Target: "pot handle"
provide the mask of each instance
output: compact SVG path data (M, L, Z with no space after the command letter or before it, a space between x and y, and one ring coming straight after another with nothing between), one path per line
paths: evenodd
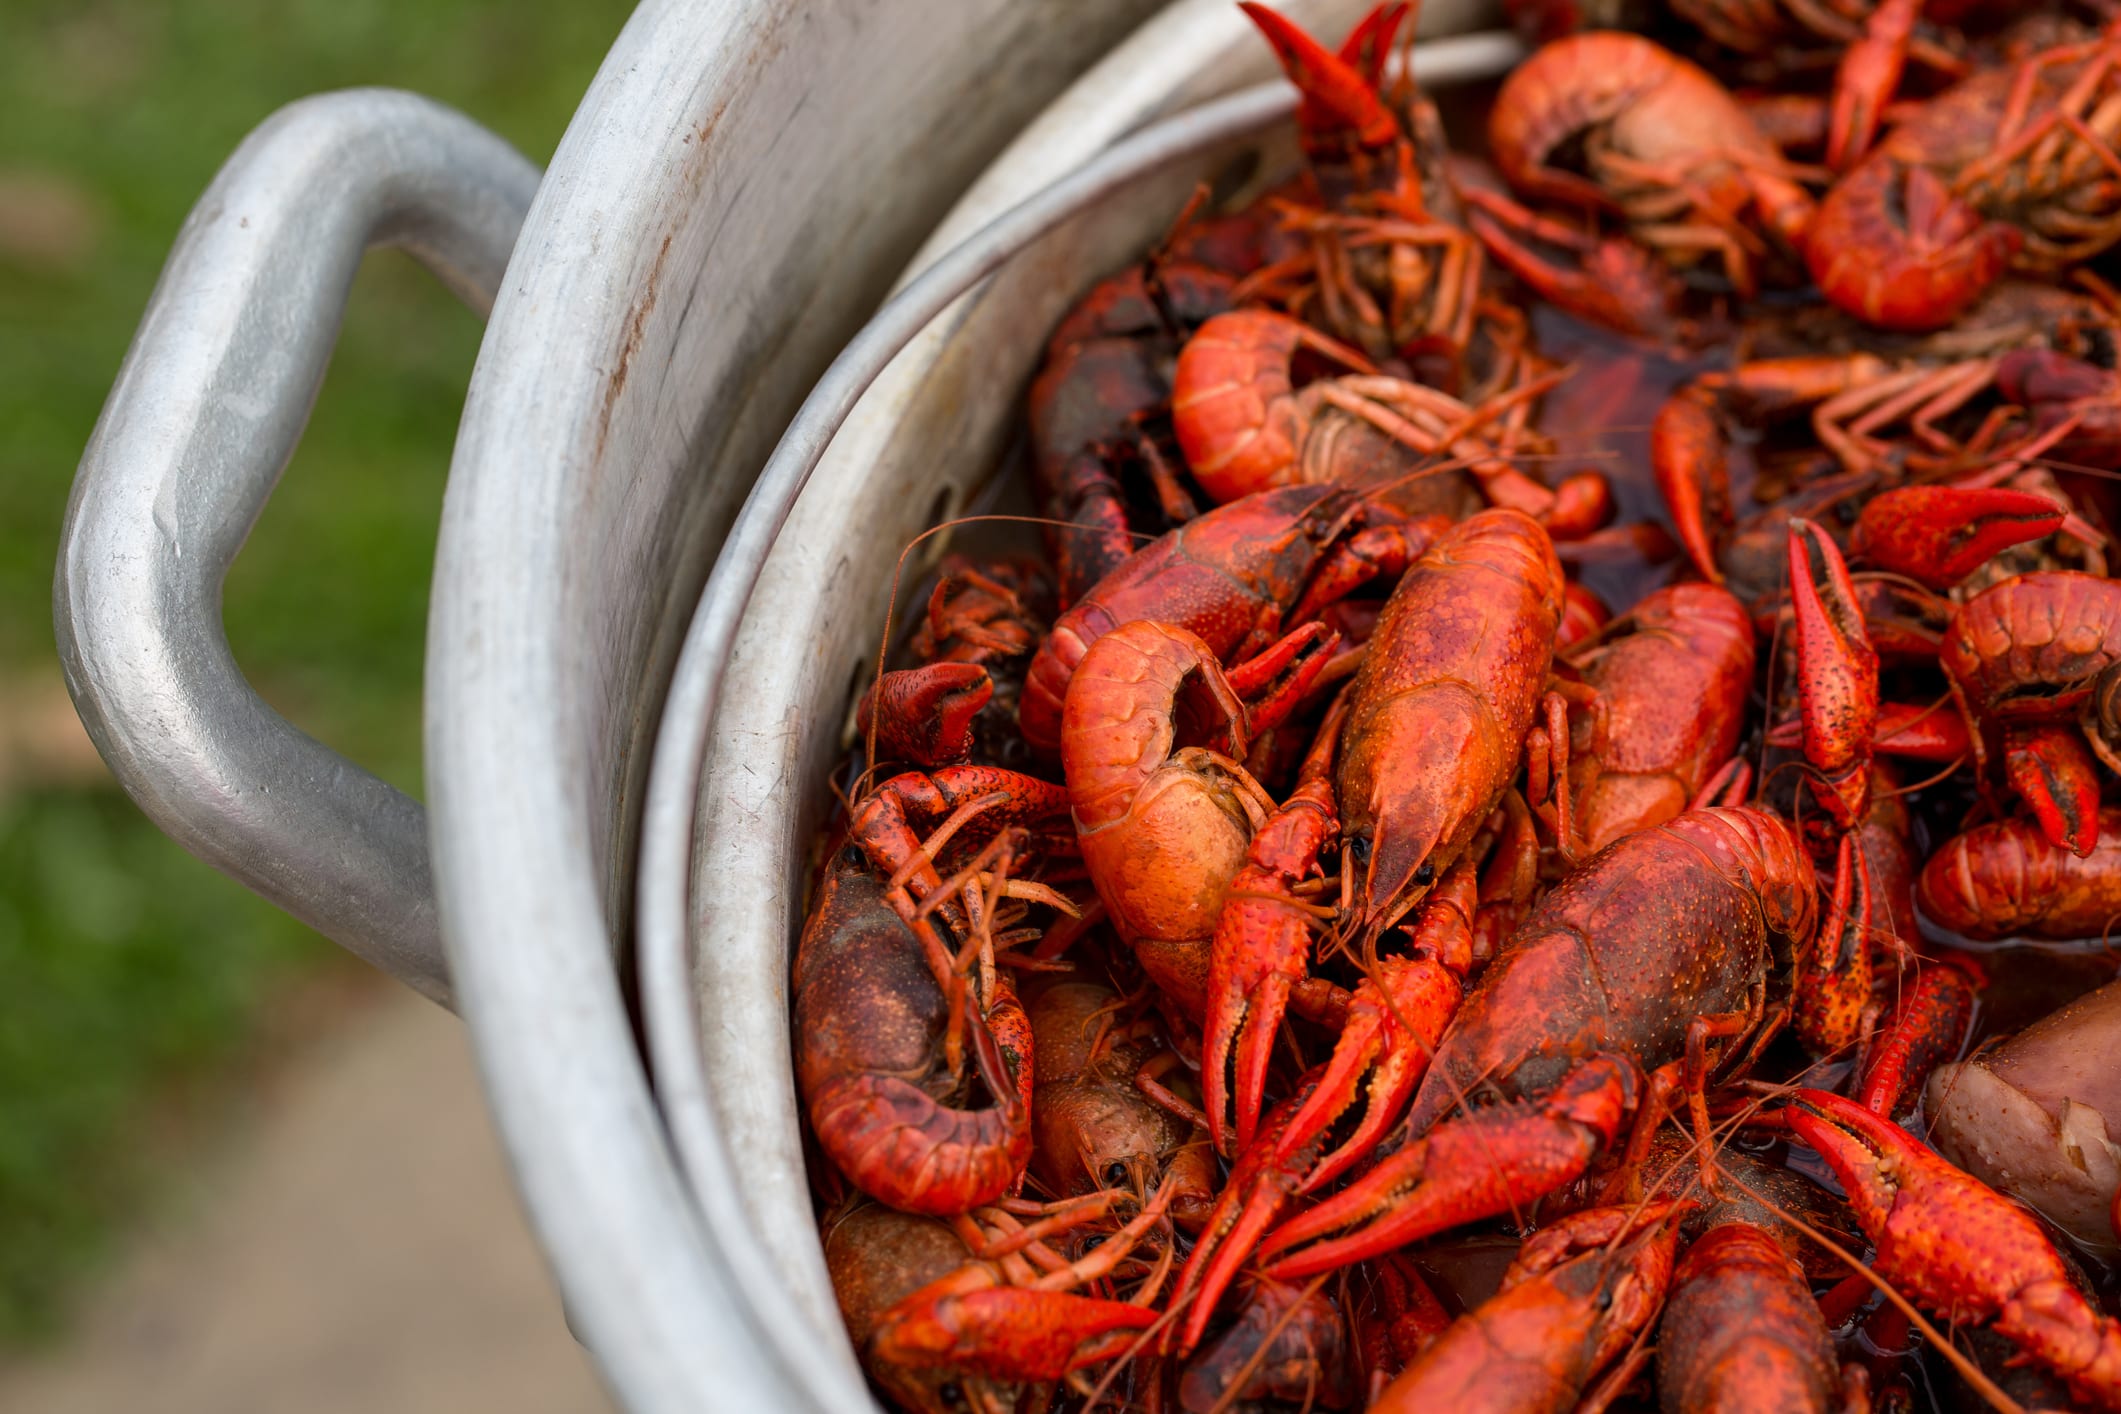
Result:
M350 284L367 247L404 247L481 316L489 312L540 174L506 142L453 110L408 92L352 90L304 99L279 110L244 140L192 210L176 242L83 456L66 516L55 583L56 632L68 688L91 737L121 784L161 828L197 856L432 999L450 1006L422 805L290 724L259 697L235 663L220 616L222 581L298 443L333 349Z

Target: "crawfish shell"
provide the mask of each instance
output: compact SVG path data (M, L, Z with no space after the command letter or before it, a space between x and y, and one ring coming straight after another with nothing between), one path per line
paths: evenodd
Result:
M1691 1017L1742 1010L1772 962L1771 941L1782 935L1770 917L1810 920L1809 899L1764 899L1747 866L1746 832L1730 826L1746 817L1782 824L1752 811L1692 811L1673 822L1625 837L1594 856L1542 900L1468 995L1414 1103L1414 1124L1424 1126L1485 1081L1512 1098L1544 1091L1593 1051L1625 1052L1647 1071L1679 1057Z
M880 883L858 867L830 867L798 950L793 977L798 1081L806 1097L834 1076L856 1071L880 1071L907 1079L938 1100L946 1099L951 1083L938 1051L946 1020L944 999L909 930L883 898Z

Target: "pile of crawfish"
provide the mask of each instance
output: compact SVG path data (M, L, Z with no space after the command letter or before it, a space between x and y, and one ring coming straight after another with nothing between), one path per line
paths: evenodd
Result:
M2001 1039L2117 974L2104 940L2121 908L2121 585L2105 572L2121 446L2121 305L2097 264L2121 233L2121 24L1949 0L1670 0L1670 13L1587 15L1567 0L1527 0L1517 18L1541 42L1460 134L1390 57L1408 6L1384 4L1332 50L1262 6L1244 5L1298 88L1302 173L1235 212L1187 211L1148 259L1097 286L1054 332L1029 397L1028 454L1046 554L948 559L900 666L870 683L793 971L794 1047L827 1260L851 1335L878 1390L908 1409L1796 1410L2121 1405L2121 1328L2111 1310L2117 1163L2095 1098L2121 1086L2121 1005L2079 1006ZM1941 1118L1959 1093L2018 1096L2009 1133Z

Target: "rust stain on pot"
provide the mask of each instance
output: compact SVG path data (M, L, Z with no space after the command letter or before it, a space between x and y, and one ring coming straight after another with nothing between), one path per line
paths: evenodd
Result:
M641 346L646 321L658 301L662 273L671 248L673 233L665 232L645 282L645 293L628 320L615 367L608 381L600 413L595 455L600 459L607 439L613 411L627 381L632 359Z

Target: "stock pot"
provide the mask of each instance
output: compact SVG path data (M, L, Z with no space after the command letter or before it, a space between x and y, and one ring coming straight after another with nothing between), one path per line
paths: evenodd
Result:
M1230 130L1184 163L1147 164L938 320L856 412L786 535L768 503L732 541L742 596L700 587L739 505L804 392L931 231L915 266L1151 118L1269 73L1266 52L1226 0L1180 0L1114 48L1155 6L1148 0L646 0L618 39L544 175L470 120L410 94L363 90L291 104L243 143L187 220L84 457L61 544L54 608L69 690L114 773L159 825L203 858L465 1017L517 1180L579 1335L628 1410L870 1407L831 1301L803 1194L786 1031L786 950L798 920L797 865L847 701L850 668L883 615L877 589L903 540L988 473L1043 335L1071 297L1154 238L1206 162L1272 171L1288 159ZM272 713L243 679L219 624L219 584L302 432L362 250L402 245L490 320L467 397L443 512L427 652L425 766L430 813ZM654 738L694 602L688 661L730 671L728 694L678 683L676 720ZM1353 21L1361 0L1293 0L1283 8L1326 34ZM643 925L638 980L653 1086L630 1011L637 863ZM1017 134L1022 134L937 231L937 213ZM1464 5L1424 16L1430 34L1471 26ZM1100 53L1108 56L1027 130L1025 121Z
M681 655L658 737L646 807L638 900L640 984L659 1096L686 1169L739 1279L793 1296L818 1348L853 1359L835 1305L805 1180L789 1031L789 951L800 929L811 842L832 799L829 780L849 740L850 703L873 674L894 586L904 591L941 552L943 536L923 541L924 558L902 567L899 556L923 530L962 511L996 473L1048 334L1089 287L1150 247L1204 176L1235 203L1293 170L1292 91L1275 83L1151 123L1249 75L1265 47L1220 6L1185 22L1216 42L1167 46L1200 62L1173 67L1157 24L1091 73L1000 159L914 262L916 274L820 381L761 475L710 579ZM1495 76L1521 55L1515 39L1494 31L1466 34L1494 16L1479 0L1425 6L1424 41L1412 51L1418 77L1431 86ZM1101 116L1099 139L1133 134L1021 204L1035 176L1061 167L1049 155ZM1316 5L1298 18L1319 33L1338 33L1368 6ZM1130 96L1116 114L1096 107L1114 90ZM900 598L897 619L918 613L918 598Z

